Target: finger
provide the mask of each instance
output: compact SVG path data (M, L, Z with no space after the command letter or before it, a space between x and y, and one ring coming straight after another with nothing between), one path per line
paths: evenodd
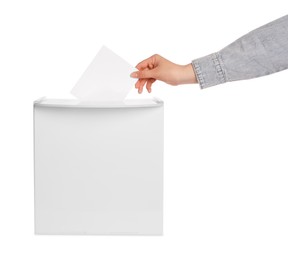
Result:
M153 70L148 70L138 71L132 72L130 75L130 77L134 78L145 79L154 78L155 74L155 69L151 69Z
M154 60L153 56L150 57L142 61L136 65L136 67L138 70L142 70L148 67L150 65L148 64L153 64Z
M140 95L143 91L143 88L147 81L147 79L141 79L141 82L139 83L138 92Z
M144 80L142 79L138 79L138 80L135 85L136 88L138 89L140 87L142 83L140 83Z
M141 84L142 80L140 79L139 78L135 85L136 89L137 87L138 89ZM148 68L147 68L143 70L148 70Z
M149 93L153 92L152 91L152 85L155 81L155 79L149 79L148 81L147 79L146 88Z
M151 62L150 64L149 62L148 67L150 70L154 68L154 66Z
M151 89L152 85L152 84L151 80L148 80L146 84L146 88L149 94L150 92L151 94L152 88Z
M135 84L135 88L137 89L139 84L140 79L139 78Z

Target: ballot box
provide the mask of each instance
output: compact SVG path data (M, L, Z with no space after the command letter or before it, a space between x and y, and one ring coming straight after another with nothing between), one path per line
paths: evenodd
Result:
M163 231L163 142L164 120L164 102L156 98L150 99L140 99L110 102L103 102L81 101L70 99L52 99L42 98L34 102L34 144L35 234L96 235L161 235Z

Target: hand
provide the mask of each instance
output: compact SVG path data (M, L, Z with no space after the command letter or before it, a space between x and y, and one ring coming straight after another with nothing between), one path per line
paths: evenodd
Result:
M149 58L142 61L136 67L139 71L134 72L129 75L133 78L139 78L135 85L138 90L138 94L142 93L143 89L146 83L146 89L150 94L152 90L152 85L156 80L160 80L168 84L176 86L176 85L197 83L196 77L193 68L191 64L184 65L180 65L173 63L159 55L155 54Z

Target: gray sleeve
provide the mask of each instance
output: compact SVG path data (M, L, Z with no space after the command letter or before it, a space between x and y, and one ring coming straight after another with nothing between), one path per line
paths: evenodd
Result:
M288 15L287 15L278 19L248 33L218 52L214 53L192 61L192 65L195 71L198 82L200 85L201 89L227 82L254 78L274 73L288 68Z

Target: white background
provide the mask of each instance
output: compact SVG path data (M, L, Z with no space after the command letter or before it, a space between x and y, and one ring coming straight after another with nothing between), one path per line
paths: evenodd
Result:
M286 14L286 4L284 0L264 1L245 1L211 0L143 1L129 0L67 1L62 0L38 1L0 1L0 46L1 128L0 146L1 152L0 175L0 259L123 259L127 260L158 259L288 259L288 119L288 71L248 81L228 83L200 91L199 85L191 85L172 87L159 82L155 84L152 93L165 101L165 166L164 237L57 236L34 236L33 231L33 101L42 96L57 97L68 93L100 48L104 44L134 65L156 52L178 64L187 64L193 59L219 50L249 31Z

